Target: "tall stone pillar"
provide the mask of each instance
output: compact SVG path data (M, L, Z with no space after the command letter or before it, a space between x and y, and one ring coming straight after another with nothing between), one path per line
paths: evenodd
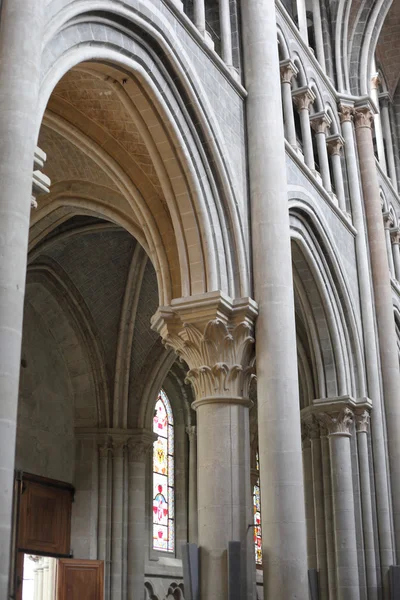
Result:
M335 544L337 588L337 600L360 600L360 594L358 572L357 543L354 504L354 497L350 440L354 413L345 402L340 401L327 404L321 402L316 413L316 418L328 429L331 466L331 471Z
M319 62L321 66L323 71L326 72L324 41L322 27L322 21L320 0L312 0L312 8L313 18L314 32L316 48L316 55Z
M375 306L385 407L388 448L391 482L393 515L397 555L400 556L400 404L398 396L400 385L399 362L391 293L391 288L385 237L382 215L371 129L373 115L369 105L360 105L355 111L356 138L357 142L362 186L363 190L372 275L372 281L375 299Z
M360 292L367 380L369 396L372 400L374 417L371 422L371 430L373 457L373 467L375 480L376 502L380 549L380 560L385 593L385 598L389 597L389 587L388 574L390 565L394 563L392 522L389 492L390 487L389 483L387 458L386 453L386 427L384 422L383 405L383 399L381 393L380 368L378 357L379 350L375 327L374 305L370 273L369 255L364 217L364 204L361 194L361 185L355 144L353 122L353 106L346 101L340 104L340 114L343 136L345 140L345 153L353 223L357 230L355 241L356 256L359 275Z
M328 585L327 541L325 523L324 479L323 478L322 455L321 447L320 430L318 422L313 415L309 415L303 420L307 429L311 447L312 478L314 507L316 549L320 596L321 600L328 600L329 596Z
M378 73L371 79L371 96L374 103L378 111L373 113L372 117L374 122L376 144L379 163L381 168L386 175L387 173L387 167L382 127L381 116L379 112L379 102L378 89L381 83L380 78Z
M154 436L152 432L143 430L138 432L128 440L128 545L127 572L128 600L144 600L144 579L146 536L146 464L153 447Z
M0 310L0 598L7 598L9 570L16 427L24 297L32 183L32 171L36 141L36 108L39 87L43 20L43 0L26 0L19 2L12 0L2 0L0 24L0 162Z
M332 190L327 147L326 134L327 129L331 123L331 118L324 112L322 113L318 113L312 116L311 125L315 132L320 170L323 186L329 194Z
M196 26L200 32L204 37L205 33L205 0L194 0L193 4L194 16L194 22Z
M331 474L331 467L329 446L328 431L324 426L320 424L321 447L324 495L324 514L325 524L326 546L326 555L328 575L328 589L329 591L328 598L336 598L336 589L337 585L336 578L336 562L334 536L333 509L332 487Z
M110 568L111 550L110 546L111 534L111 499L110 495L112 470L111 465L111 442L108 438L103 444L99 445L99 502L98 509L99 513L98 522L98 555L99 559L104 561L104 574L105 596L106 600L110 598Z
M264 597L276 600L292 598L308 600L307 567L307 555L299 398L298 391L296 340L286 170L278 53L276 38L276 14L274 0L256 0L242 3L244 46L245 80L248 93L247 112L251 209L253 256L253 272L256 300L260 306L256 333L257 341L258 413L261 496L263 504L262 519L264 570Z
M196 426L188 426L187 431L189 442L189 520L189 541L192 543L197 543L198 535L198 520L197 497L197 439Z
M282 100L286 139L294 149L297 149L297 139L295 127L293 102L292 95L292 86L291 84L293 77L297 76L298 70L294 63L290 59L280 62L281 85L282 93Z
M368 600L377 600L378 594L377 563L375 550L374 519L372 505L371 482L370 471L368 445L368 431L370 416L370 411L365 408L355 412L355 416L357 437L358 455L360 482L362 510L364 544L364 548L368 594Z
M125 440L114 439L112 450L112 457L113 461L112 474L112 540L111 563L111 596L113 600L122 600L122 574L123 552L123 511L124 489L124 454Z
M256 304L248 298L234 301L217 291L195 297L173 300L170 307L161 307L153 318L153 326L162 336L166 345L172 347L189 366L187 378L191 381L195 394L194 408L197 414L198 484L198 543L201 554L201 596L208 600L228 600L227 550L230 541L241 541L241 598L251 598L253 582L248 579L249 552L253 553L251 531L248 527L252 520L250 498L250 446L248 389L253 369L250 364L252 356L254 340L253 336Z
M293 94L293 100L299 113L302 134L303 150L305 163L313 172L315 168L314 155L310 122L310 106L315 100L315 95L312 90L306 87L297 89Z
M345 191L343 177L341 153L344 143L342 136L336 134L328 137L327 140L327 144L328 150L331 160L336 195L340 209L345 213L347 212Z
M302 444L303 464L305 499L306 528L307 532L307 554L308 568L317 569L316 535L315 526L315 507L313 487L312 457L311 444L307 427L302 424Z

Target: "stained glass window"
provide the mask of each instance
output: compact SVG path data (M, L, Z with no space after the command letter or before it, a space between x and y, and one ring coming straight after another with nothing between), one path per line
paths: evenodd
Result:
M153 446L153 549L158 551L171 552L175 551L174 506L174 426L171 405L165 392L161 389L156 403L153 424L153 430L158 437Z
M261 521L261 513L260 490L260 483L258 477L256 484L253 489L253 498L254 520L254 535L255 557L256 565L262 565L262 544ZM258 452L256 458L257 467L257 471L259 471L259 463Z

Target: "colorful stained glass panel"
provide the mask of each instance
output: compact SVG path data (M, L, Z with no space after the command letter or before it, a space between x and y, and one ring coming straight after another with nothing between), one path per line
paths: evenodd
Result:
M153 549L160 551L173 552L175 547L174 528L174 435L172 409L166 394L161 390L156 404L153 422L153 430L158 436L153 446Z

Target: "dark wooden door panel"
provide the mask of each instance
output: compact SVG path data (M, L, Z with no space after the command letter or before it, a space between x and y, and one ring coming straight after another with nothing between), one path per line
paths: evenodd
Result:
M104 561L71 559L58 559L57 567L56 600L104 600Z
M71 490L44 484L36 481L24 481L24 490L21 497L19 526L18 531L18 548L32 552L52 555L70 555L70 530L72 495Z

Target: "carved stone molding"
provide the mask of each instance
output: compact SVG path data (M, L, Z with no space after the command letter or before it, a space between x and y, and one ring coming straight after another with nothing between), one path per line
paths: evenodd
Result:
M328 151L331 156L336 155L341 156L341 151L344 146L345 142L344 138L340 135L339 134L335 134L330 136L327 138L327 145Z
M327 129L330 125L332 121L328 114L324 112L314 114L310 119L311 126L315 132L315 133L320 134L318 133L326 134Z
M218 291L185 299L172 300L171 306L160 308L152 319L152 328L159 332L166 346L172 348L189 366L187 381L192 384L196 398L192 408L197 408L200 403L226 402L251 404L248 398L250 381L255 371L253 362L254 346L254 324L257 313L257 304L249 298L233 300Z
M112 450L112 441L111 437L107 437L106 439L102 441L103 442L98 445L99 455L100 457L105 458L107 457Z
M375 89L377 90L381 84L381 78L379 73L377 71L371 78L371 89Z
M291 84L292 78L297 76L298 70L296 66L289 58L280 62L280 68L281 82Z
M314 103L316 97L314 93L311 89L306 86L297 89L293 93L293 100L297 109L299 110L309 110L310 105Z
M360 409L355 411L355 415L356 429L357 433L367 433L368 431L369 424L370 420L370 411L365 408L364 409Z
M314 439L318 439L320 436L320 427L318 421L312 413L309 413L302 417L302 427L304 427L305 432L307 436L310 440Z
M348 104L341 102L340 101L339 106L339 115L341 123L346 122L353 122L354 108L353 104Z

